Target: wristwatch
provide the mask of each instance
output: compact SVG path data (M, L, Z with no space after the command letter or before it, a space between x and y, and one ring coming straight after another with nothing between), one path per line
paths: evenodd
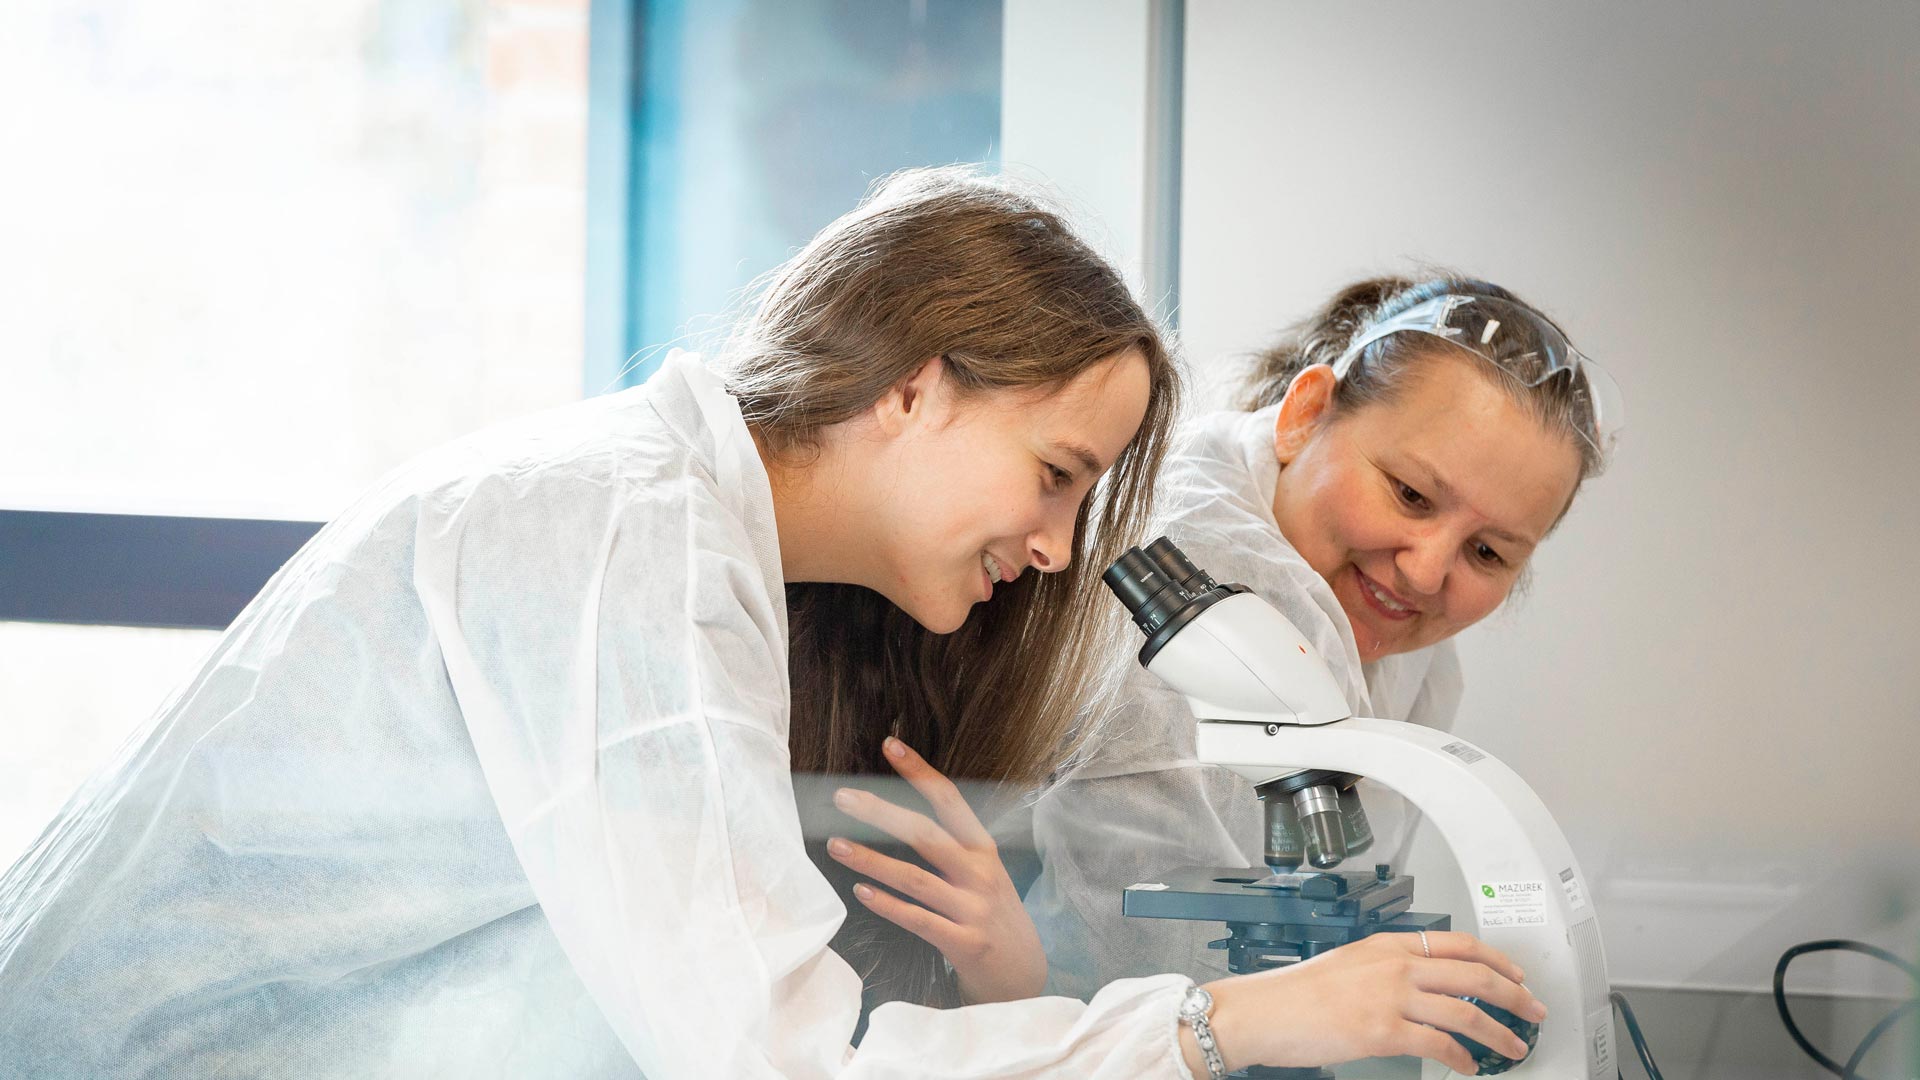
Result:
M1226 1080L1228 1073L1211 1030L1210 1016L1214 1003L1211 993L1199 985L1192 985L1187 990L1178 1011L1179 1020L1193 1029L1196 1041L1206 1064L1211 1080Z

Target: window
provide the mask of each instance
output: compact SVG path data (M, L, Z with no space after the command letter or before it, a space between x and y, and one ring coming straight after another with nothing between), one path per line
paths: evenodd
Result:
M66 618L58 609L16 609L48 564L32 557L51 545L3 541L64 519L16 512L36 509L327 519L382 472L420 450L495 420L581 396L587 1L299 0L240 6L208 0L16 0L0 6L0 97L19 106L0 111L9 192L0 209L0 598L17 618ZM0 622L0 864L11 861L87 775L196 668L218 636L215 631ZM273 537L278 559L291 550L278 522L234 522L225 537ZM138 568L162 608L174 565L159 553ZM177 519L114 518L128 535L178 534ZM130 621L179 622L164 611Z
M0 503L25 507L326 519L381 473L416 452L500 418L580 396L587 0L476 3L304 0L240 7L211 0L26 0L0 9L0 95L34 106L0 111L12 195L0 207L0 343L9 385L0 397Z
M311 530L387 470L419 451L495 421L644 377L646 365L615 378L628 354L722 319L738 290L855 203L874 178L908 165L994 159L999 127L1001 4L934 0L299 0L240 7L208 0L20 0L0 6L0 96L34 106L0 111L10 191L0 213L0 621L0 643L0 864L26 845L79 783L195 670L219 636L213 628Z
M634 281L630 351L646 350L721 327L742 286L786 259L827 223L853 207L875 179L907 166L996 160L1000 125L1002 5L974 0L658 0L644 5L639 36L639 102L635 119Z

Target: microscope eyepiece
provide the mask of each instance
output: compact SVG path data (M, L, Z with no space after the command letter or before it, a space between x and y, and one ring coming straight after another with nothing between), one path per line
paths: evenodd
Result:
M1137 621L1145 610L1149 610L1155 598L1174 585L1161 570L1136 547L1129 549L1104 572L1103 580Z
M1222 586L1197 566L1167 537L1161 536L1142 548L1129 548L1101 575L1105 584L1125 606L1135 622L1148 639L1139 656L1141 664L1148 664L1166 642L1205 608L1233 593L1246 591L1242 585Z
M1215 587L1216 583L1212 577L1198 567L1165 535L1146 545L1144 553L1167 578L1178 583L1190 595L1199 595Z

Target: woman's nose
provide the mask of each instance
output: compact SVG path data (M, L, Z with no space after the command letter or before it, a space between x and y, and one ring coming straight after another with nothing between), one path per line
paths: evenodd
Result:
M1065 569L1070 563L1075 520L1074 511L1051 513L1041 528L1030 534L1028 539L1029 557L1032 566L1041 572L1053 572Z
M1437 535L1420 536L1402 547L1394 561L1406 587L1423 596L1433 596L1441 591L1453 560L1454 548L1451 540Z

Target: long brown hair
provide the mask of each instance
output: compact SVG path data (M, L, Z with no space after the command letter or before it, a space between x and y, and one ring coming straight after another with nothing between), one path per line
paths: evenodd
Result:
M797 772L889 774L880 746L887 733L899 736L950 777L1022 786L1036 782L1064 750L1081 693L1092 677L1101 625L1099 573L1146 527L1152 485L1177 408L1179 378L1163 338L1116 271L1072 232L1062 214L1031 189L963 167L896 173L760 284L756 306L727 345L728 382L748 424L773 453L804 456L828 428L859 415L933 356L944 357L946 376L962 394L1059 386L1106 358L1131 351L1146 358L1150 396L1141 428L1076 517L1071 562L1061 573L1021 575L951 634L934 635L874 591L840 584L789 584L792 769ZM833 944L866 979L869 1003L895 999L950 1005L958 999L950 972L931 946L866 912L845 893L854 879L837 864L816 854L815 861L846 898L850 917Z

